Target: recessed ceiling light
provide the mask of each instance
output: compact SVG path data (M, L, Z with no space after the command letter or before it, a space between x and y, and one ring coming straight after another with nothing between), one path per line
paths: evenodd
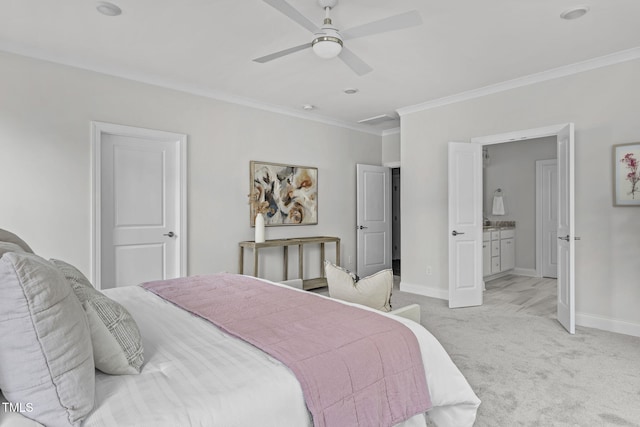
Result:
M561 19L570 20L577 19L583 16L589 11L589 7L587 6L578 6L566 10L560 14Z
M315 109L315 106L310 104L305 104L301 107L306 111L310 111Z
M121 15L122 11L117 5L107 2L98 2L96 8L98 12L106 16L117 16Z
M347 94L355 94L359 92L360 91L356 88L346 88L345 90L344 88L344 93Z

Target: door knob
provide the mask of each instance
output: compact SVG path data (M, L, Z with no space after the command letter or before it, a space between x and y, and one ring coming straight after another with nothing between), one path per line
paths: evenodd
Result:
M356 226L356 229L361 229L359 230L365 229L369 228L368 227L360 225L361 226Z
M558 239L567 241L567 243L570 239L570 235L568 235L564 237L558 237ZM581 238L579 237L574 237L574 240L581 240Z
M458 232L455 230L450 233L454 236L465 234L464 232Z
M168 233L163 234L163 236L167 236L171 238L175 236L175 233L172 231L171 231Z

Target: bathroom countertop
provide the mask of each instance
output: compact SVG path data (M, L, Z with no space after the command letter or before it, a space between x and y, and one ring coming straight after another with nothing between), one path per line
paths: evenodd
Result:
M515 221L491 221L489 225L487 225L483 226L483 231L500 230L516 229L515 228L516 226Z

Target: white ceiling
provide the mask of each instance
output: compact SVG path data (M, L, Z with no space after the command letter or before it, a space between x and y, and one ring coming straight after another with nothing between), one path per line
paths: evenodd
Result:
M333 23L342 30L411 10L419 10L423 21L422 26L346 41L346 45L375 70L359 77L338 59L323 60L306 50L263 64L252 62L253 58L311 41L312 34L261 0L111 0L124 10L120 17L107 17L98 13L92 0L43 1L39 0L1 0L0 50L27 55L251 105L358 126L358 120L382 114L396 115L396 109L429 101L640 46L640 0L588 0L584 3L567 0L394 0L341 0L332 12ZM325 13L314 0L287 0L316 25L321 25ZM559 18L561 11L580 4L587 4L591 11L579 20L567 21ZM398 126L398 120L368 128L377 132ZM349 87L359 88L358 95L345 95L343 90ZM302 112L302 104L312 104L318 108L311 112Z

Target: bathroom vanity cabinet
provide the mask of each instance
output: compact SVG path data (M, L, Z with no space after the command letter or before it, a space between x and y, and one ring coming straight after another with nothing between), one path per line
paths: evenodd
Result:
M483 276L485 277L494 275L514 269L515 265L515 227L501 227L499 228L488 228L483 231Z

